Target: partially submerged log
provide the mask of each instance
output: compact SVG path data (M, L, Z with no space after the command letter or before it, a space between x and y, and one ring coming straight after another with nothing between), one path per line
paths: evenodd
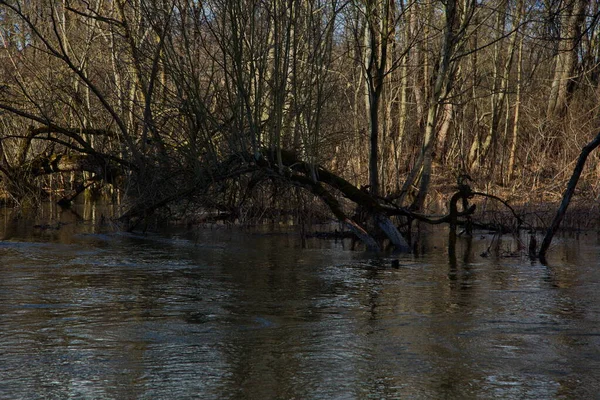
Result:
M36 182L36 178L51 174L72 173L76 172L85 173L78 176L71 184L76 184L76 188L59 200L59 204L67 205L87 188L94 184L105 183L116 184L125 173L139 171L138 166L110 152L102 152L95 149L89 141L89 137L118 140L118 136L109 129L100 129L85 127L63 127L56 125L45 119L3 104L1 108L42 125L37 127L30 126L24 135L3 137L3 140L18 140L15 155L8 160L3 150L0 157L0 179L6 184L4 188L10 197L16 201L23 198L46 198L51 193ZM31 145L35 141L45 142L45 149Z
M387 237L397 250L401 252L410 252L411 249L409 244L400 233L397 228L388 217L383 214L379 213L375 215L375 219L380 229L385 233Z
M585 146L583 148L579 156L571 177L564 192L561 203L549 228L548 229L540 247L539 256L541 262L546 264L546 253L552 241L553 237L558 230L574 193L588 156L595 149L600 145L600 133L598 133L596 137Z
M394 216L403 216L411 220L417 220L432 224L450 223L455 226L459 218L471 215L475 209L474 205L467 207L467 199L473 195L470 189L460 188L451 201L451 212L447 215L437 219L412 212L389 201L374 196L366 190L357 187L341 177L318 165L312 165L300 159L291 152L283 150L277 152L272 149L265 149L261 154L243 153L232 155L221 163L198 173L198 178L183 188L171 191L161 197L154 198L149 202L136 203L119 218L132 229L159 208L175 201L182 200L199 192L210 193L210 187L226 180L238 178L242 175L251 173L259 179L274 179L308 190L323 202L337 219L341 222L370 250L379 251L381 247L376 238L382 233L398 251L409 252L411 248L409 243L402 235L390 218ZM334 192L339 193L354 203L356 207L362 209L367 216L363 219L356 219L347 214ZM463 211L457 211L456 203L463 199ZM376 226L380 233L373 231Z
M338 200L326 190L320 182L316 182L306 176L298 175L289 176L290 181L298 185L310 188L310 190L324 201L335 216L366 245L367 249L371 251L379 251L380 248L375 239L358 223L347 216L344 212Z

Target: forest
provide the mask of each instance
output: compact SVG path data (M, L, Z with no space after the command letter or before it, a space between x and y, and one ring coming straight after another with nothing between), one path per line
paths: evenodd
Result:
M200 222L221 219L241 224L279 218L301 223L335 218L370 248L378 248L380 233L399 249L408 249L411 220L463 225L485 200L505 208L558 205L583 148L598 134L600 123L600 9L596 0L0 0L0 183L3 202L23 208L50 199L66 206L82 194L103 197L121 205L116 219L133 228L157 213L173 220ZM583 157L576 194L592 208L600 193L600 157L590 150ZM550 221L535 222L547 227Z

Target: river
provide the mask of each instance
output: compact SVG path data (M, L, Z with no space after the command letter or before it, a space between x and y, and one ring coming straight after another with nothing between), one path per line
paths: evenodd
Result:
M445 230L424 231L416 255L374 254L350 250L349 242L311 239L303 250L298 235L286 233L257 233L223 227L128 234L101 225L99 213L46 212L17 218L6 209L0 218L0 397L4 399L262 399L562 399L597 398L600 390L600 245L597 233L557 237L546 267L519 252L517 239L480 232L471 240L458 238L455 257L448 254Z

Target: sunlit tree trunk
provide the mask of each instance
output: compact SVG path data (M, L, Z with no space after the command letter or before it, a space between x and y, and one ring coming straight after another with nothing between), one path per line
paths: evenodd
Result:
M436 155L441 162L443 162L446 154L448 143L450 131L452 123L455 106L451 101L447 101L443 106L441 110L441 114L439 118L439 123L438 138L436 148Z
M523 35L519 41L518 51L516 83L514 110L512 133L508 164L508 169L506 175L506 183L511 182L513 175L515 166L515 162L519 137L520 116L521 106L522 78L523 47Z
M506 100L506 95L509 88L510 74L513 63L515 50L517 45L518 29L521 23L524 3L523 0L518 0L515 7L514 14L509 8L509 3L503 5L503 11L498 10L496 22L496 33L499 37L494 44L493 61L493 70L492 85L490 99L490 115L487 135L483 141L474 141L472 151L471 170L477 170L479 166L486 158L490 150L497 145L499 133L499 128L505 108ZM508 33L509 39L510 37L503 64L501 57L501 44L500 37L508 35L505 31L506 25L506 18L509 13L515 15L511 22L511 32ZM496 160L492 160L491 163L493 166ZM506 107L507 114L510 110Z
M397 111L398 115L397 130L396 135L392 137L392 143L393 147L392 152L394 164L394 179L393 190L398 191L400 190L400 180L401 162L405 156L403 153L403 146L405 141L408 117L408 78L408 60L406 56L402 58L401 67L399 70L400 78L400 85L398 88L398 106Z
M584 12L587 2L586 0L567 0L561 14L562 29L560 31L558 39L558 48L555 56L554 75L552 80L550 93L547 106L546 117L549 119L563 116L568 105L569 96L573 92L575 83L575 72L578 61L578 46L580 42L582 25L585 16Z

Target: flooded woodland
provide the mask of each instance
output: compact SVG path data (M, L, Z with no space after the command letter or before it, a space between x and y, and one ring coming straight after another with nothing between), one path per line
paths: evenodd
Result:
M580 0L263 0L88 0L0 0L0 348L0 398L308 398L591 398L598 394L598 228L600 224L600 8L598 1Z

